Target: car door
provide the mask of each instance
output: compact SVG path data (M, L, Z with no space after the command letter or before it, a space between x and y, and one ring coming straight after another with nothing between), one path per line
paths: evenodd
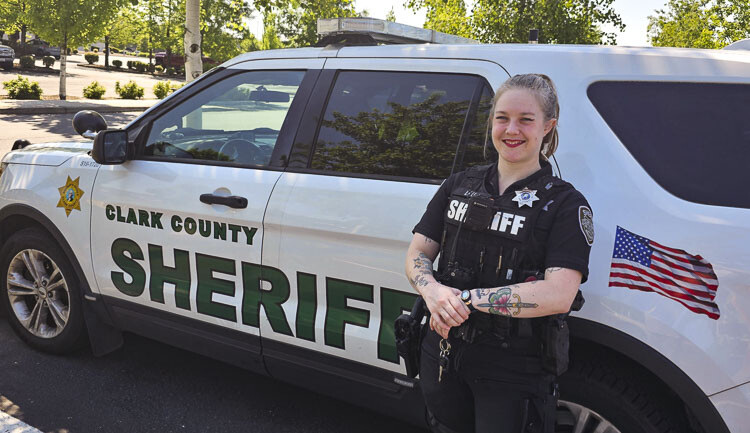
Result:
M101 166L92 195L92 253L97 283L100 292L121 327L216 356L217 342L240 349L248 358L236 360L247 368L260 367L257 355L260 351L258 317L252 313L259 294L258 270L262 261L263 217L271 191L282 173L284 155L288 152L302 109L323 63L318 58L246 62L212 77L213 82L179 101L171 101L164 110L155 110L136 140L136 158L121 165Z
M282 306L289 325L289 332L276 332L261 324L266 365L272 374L289 377L302 365L397 392L393 372L404 372L394 347L393 320L412 306L416 295L404 276L404 256L415 226L441 181L456 169L484 162L483 147L492 89L509 76L501 67L491 62L412 59L378 59L376 71L368 59L336 58L327 60L298 134L288 168L274 190L265 216L264 268L273 268L290 279Z

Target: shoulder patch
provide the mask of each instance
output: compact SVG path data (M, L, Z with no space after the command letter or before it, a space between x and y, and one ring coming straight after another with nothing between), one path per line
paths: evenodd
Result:
M579 206L578 217L579 215L579 224L582 232L589 246L593 245L594 238L593 214L589 207L585 206Z

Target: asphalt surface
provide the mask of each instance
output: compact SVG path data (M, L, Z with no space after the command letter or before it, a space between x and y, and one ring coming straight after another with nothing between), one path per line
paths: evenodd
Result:
M168 78L156 77L149 74L142 74L126 72L126 61L135 60L148 63L148 58L125 56L110 56L110 64L115 57L123 62L122 70L118 71L113 69L109 71L79 66L87 64L82 55L73 55L67 57L66 68L66 92L69 97L83 98L83 88L96 81L107 89L104 98L117 98L118 96L115 92L115 82L119 81L121 85L133 80L144 89L144 97L148 99L155 98L152 89L157 82L169 80L180 84L184 81L176 78ZM59 94L59 72L60 62L56 61L50 71L28 71L18 68L18 60L16 60L16 67L11 70L0 70L0 82L4 82L15 78L19 75L26 76L32 81L37 81L41 86L44 97L54 97ZM0 88L0 96L6 96L7 92L4 88ZM39 67L43 66L41 59L37 59L35 64ZM99 64L104 65L104 56L100 55Z
M13 142L18 139L27 139L33 144L57 141L88 141L76 133L72 126L72 119L75 114L53 115L47 114L25 115L12 115L2 114L0 118L0 158L11 149ZM124 126L141 113L135 112L109 113L102 114L107 122L109 128L119 128Z
M327 432L373 432L406 433L423 431L400 421L260 375L144 338L126 334L124 347L104 357L96 358L87 350L66 357L48 355L30 349L15 336L4 315L0 317L0 408L14 407L12 416L44 432L67 433L90 432L224 432Z

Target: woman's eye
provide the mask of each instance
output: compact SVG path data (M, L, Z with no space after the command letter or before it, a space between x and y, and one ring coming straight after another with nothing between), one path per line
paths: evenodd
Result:
M507 120L507 117L505 116L498 116L494 119L498 120L502 120L503 121Z
M535 120L531 118L523 118L520 120L527 122L532 122Z

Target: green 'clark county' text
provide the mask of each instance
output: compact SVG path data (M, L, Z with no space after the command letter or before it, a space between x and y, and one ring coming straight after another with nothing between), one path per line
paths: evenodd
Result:
M169 222L168 227L176 233L184 232L190 235L198 234L205 238L211 238L219 240L230 241L236 243L242 240L248 245L253 245L253 240L258 228L204 219L195 219L191 217L182 217L178 215L173 215L168 218ZM124 209L119 206L107 204L105 208L105 214L108 220L117 222L164 230L163 213L130 208Z

